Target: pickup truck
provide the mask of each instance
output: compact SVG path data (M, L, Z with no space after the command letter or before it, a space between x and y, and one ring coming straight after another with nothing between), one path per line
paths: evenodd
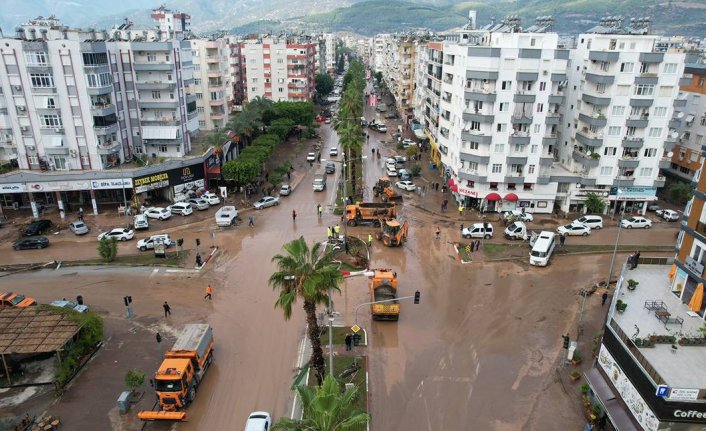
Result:
M235 224L236 220L238 216L238 212L235 206L223 206L216 212L215 217L217 226L226 227Z

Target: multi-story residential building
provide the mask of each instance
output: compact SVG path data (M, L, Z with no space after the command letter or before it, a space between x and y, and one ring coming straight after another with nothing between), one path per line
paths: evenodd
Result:
M325 73L334 74L336 69L336 44L337 40L334 34L330 33L324 33L321 37L320 42L320 46L322 46L321 54L321 61L320 72Z
M276 101L308 101L313 99L315 92L315 77L317 68L316 57L317 41L304 37L276 37L268 36L263 38L249 39L242 42L241 49L243 82L245 98L250 101L257 97L263 97Z
M561 165L572 175L578 175L577 179L565 185L556 201L562 209L581 211L588 191L607 196L610 209L615 209L617 201L627 201L627 211L645 211L647 202L656 199L657 188L664 186L665 180L659 169L670 165L668 154L674 147L674 140L668 127L684 70L685 54L680 51L654 52L658 37L647 34L649 22L641 20L631 21L631 27L623 27L622 19L607 19L588 33L579 35L576 48L571 50L568 85L566 89L566 116L561 123L562 137L555 153Z
M195 94L199 128L205 130L211 130L224 128L228 120L228 115L233 102L233 91L232 76L230 72L230 48L228 39L220 37L215 37L207 39L190 39L194 66L194 84L191 93Z
M420 43L426 43L430 35L419 35L397 34L385 39L384 52L384 60L382 72L384 81L387 87L394 99L398 112L402 115L412 115L415 86L415 79L414 74L417 61L416 57L417 47Z
M415 73L416 85L414 104L414 115L419 121L430 143L431 153L431 158L437 165L441 161L437 138L439 123L441 91L441 81L442 77L444 41L430 41L426 43L420 43L417 47L417 60Z
M236 36L230 35L225 38L227 38L229 53L229 64L228 73L230 77L232 88L231 93L233 98L231 105L233 111L238 111L242 110L242 106L244 99L244 87L246 83L243 79L243 73L244 58L241 53L241 39Z
M386 62L386 47L388 40L391 36L390 34L377 34L373 39L373 43L372 52L373 58L372 65L375 72L383 72L385 68Z
M165 40L176 39L180 40L185 38L190 32L190 23L191 17L184 13L168 9L163 5L158 8L152 10L151 16L157 27L158 36L160 40Z
M671 164L662 170L671 179L690 182L695 172L701 168L701 146L705 144L706 128L706 64L688 64L685 69L686 74L692 75L687 85L681 85L679 95L674 102L674 115L669 125L674 131L669 133L677 133L676 144L672 151Z

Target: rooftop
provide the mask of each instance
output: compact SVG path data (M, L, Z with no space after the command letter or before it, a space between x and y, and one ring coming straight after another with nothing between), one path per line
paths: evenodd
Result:
M65 344L79 331L81 325L70 318L66 313L35 306L23 308L10 308L0 309L0 354L28 354L54 352L62 349Z
M623 269L619 282L620 286L616 292L617 299L629 304L623 313L617 312L612 308L609 321L613 320L630 340L637 338L647 338L651 335L673 335L678 340L683 337L702 337L698 330L704 325L704 320L697 314L692 312L671 289L671 284L669 276L671 265L651 265L641 264L634 270ZM653 380L657 380L654 372L669 386L687 388L706 388L706 346L679 346L674 352L671 344L656 344L652 347L637 347L628 340L630 352L638 351L655 371L650 373ZM646 304L651 301L662 301L671 318L683 318L683 325L675 324L666 324L657 318L654 310L649 310ZM634 291L627 290L627 282L630 278L640 283ZM649 368L643 361L643 368Z

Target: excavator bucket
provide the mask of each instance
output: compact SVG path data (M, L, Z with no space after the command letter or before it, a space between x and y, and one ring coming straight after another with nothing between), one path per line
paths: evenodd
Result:
M138 418L144 421L186 421L186 412L170 411L143 411L138 413Z

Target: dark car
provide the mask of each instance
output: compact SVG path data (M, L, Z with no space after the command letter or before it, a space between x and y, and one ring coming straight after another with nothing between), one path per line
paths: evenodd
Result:
M51 221L47 220L38 220L31 223L25 228L24 232L24 236L34 236L39 235L45 232L51 225Z
M13 249L15 250L36 249L40 249L48 247L49 241L47 237L43 236L37 236L35 237L25 238L17 241L13 243Z
M325 166L325 171L327 174L331 174L335 173L335 164L333 163L327 163Z

